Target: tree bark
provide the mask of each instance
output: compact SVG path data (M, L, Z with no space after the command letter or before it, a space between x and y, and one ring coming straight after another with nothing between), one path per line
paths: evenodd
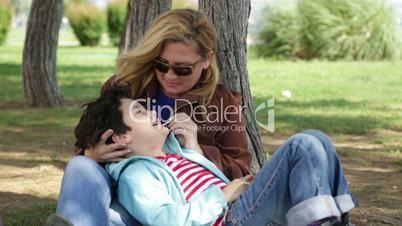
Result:
M129 0L127 14L125 24L125 28L123 32L120 40L119 49L119 53L125 52L136 46L138 42L154 19L164 12L171 8L171 0Z
M23 56L23 66L22 70L25 101L29 106L38 107L51 107L62 106L64 102L59 87L58 89L56 74L56 63L58 39L58 35L63 13L63 0L33 0L28 21Z
M253 154L253 163L252 167L254 172L259 170L262 165L266 162L266 158L260 136L257 126L253 109L252 98L249 84L247 66L247 45L246 40L247 34L248 20L251 6L249 0L199 0L199 7L200 11L206 14L210 17L216 28L218 36L218 44L217 61L220 69L222 82L230 89L242 94L244 109L244 114L246 121L247 131L249 140L250 150Z

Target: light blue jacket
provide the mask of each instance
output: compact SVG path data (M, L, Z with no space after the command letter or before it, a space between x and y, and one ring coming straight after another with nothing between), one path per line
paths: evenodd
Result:
M218 186L212 185L198 196L193 198L190 202L186 202L183 190L173 172L165 163L152 157L140 156L134 156L118 163L113 163L106 166L107 170L114 180L117 181L117 196L119 201L133 217L145 225L160 226L194 226L211 225L227 207L223 192ZM194 151L180 147L178 142L172 133L168 137L163 148L164 152L177 154L201 165L212 172L226 183L231 182L215 165L200 154Z

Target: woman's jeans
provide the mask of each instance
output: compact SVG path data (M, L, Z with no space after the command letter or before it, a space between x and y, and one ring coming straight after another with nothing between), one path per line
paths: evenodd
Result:
M302 133L293 136L280 148L276 152L255 177L251 185L234 203L230 205L226 219L225 225L257 226L276 225L304 226L317 220L332 216L338 217L356 207L355 203L350 194L345 177L333 145L327 136L316 130L307 130ZM110 225L120 225L141 226L138 222L134 220L124 208L111 198L114 194L112 182L105 170L94 161L83 156L77 156L72 159L66 167L57 208L57 213L67 218L75 225L97 226Z
M77 156L70 160L65 170L64 174L56 212L69 220L74 226L123 226L127 225L134 226L142 226L115 200L111 201L114 195L112 179L101 166L93 160L84 156Z

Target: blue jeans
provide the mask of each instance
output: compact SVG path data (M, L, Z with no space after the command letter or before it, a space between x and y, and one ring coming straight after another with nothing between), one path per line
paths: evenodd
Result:
M350 193L345 176L340 164L339 158L331 141L326 135L317 130L306 130L289 138L285 144L278 149L272 157L257 174L249 188L233 203L229 207L225 225L230 226L253 226L278 225L305 226L317 220L329 217L339 217L343 213L348 212L357 206Z
M64 174L56 212L69 220L73 225L80 226L116 226L121 225L142 226L115 200L111 201L114 194L112 180L105 170L93 160L84 156L77 156L70 160L65 170Z
M345 177L333 145L327 136L316 130L308 130L293 136L280 148L276 152L255 177L251 185L229 208L225 224L229 226L239 225L243 226L284 225L300 225L304 226L316 220L331 216L338 216L351 210L355 205L350 194ZM65 170L57 208L57 213L67 218L75 225L97 226L110 225L120 225L141 226L127 211L113 199L113 187L111 179L104 169L91 159L82 156L78 156L71 159Z

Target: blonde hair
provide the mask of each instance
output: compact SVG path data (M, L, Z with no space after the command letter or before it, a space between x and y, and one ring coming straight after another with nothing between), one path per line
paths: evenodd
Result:
M196 43L196 50L205 60L211 51L213 52L212 62L208 68L201 73L203 73L195 87L186 93L200 97L200 104L205 106L209 104L219 80L219 71L217 66L216 57L217 46L215 29L209 18L200 12L190 9L178 9L168 11L160 15L153 23L135 48L127 52L120 55L117 60L117 67L116 80L118 84L125 83L129 83L131 87L133 98L139 98L145 96L147 91L158 82L155 71L153 67L153 60L160 56L164 43L171 42L180 42L188 44Z

